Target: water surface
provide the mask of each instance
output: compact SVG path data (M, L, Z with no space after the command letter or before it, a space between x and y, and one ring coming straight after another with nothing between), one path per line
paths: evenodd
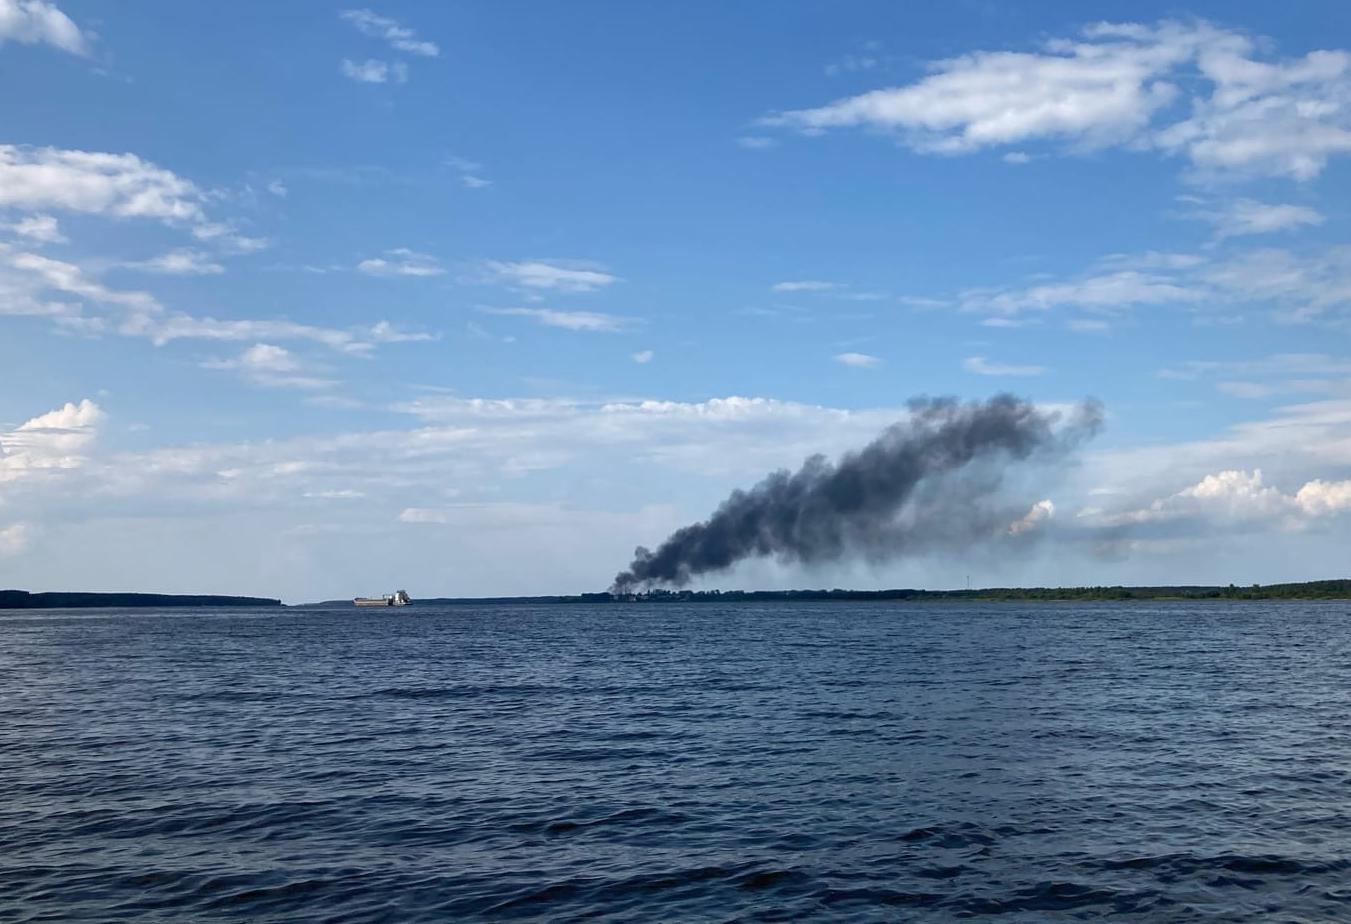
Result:
M1326 922L1351 916L1351 604L1206 602L1103 604L866 603L426 608L312 611L27 611L0 616L0 921L439 921L468 920L831 921L1074 920Z

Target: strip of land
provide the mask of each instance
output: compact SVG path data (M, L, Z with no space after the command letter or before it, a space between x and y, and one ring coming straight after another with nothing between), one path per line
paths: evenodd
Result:
M658 590L636 594L587 593L575 595L416 598L413 602L418 605L553 604L603 604L619 602L664 603L719 603L751 601L924 601L928 600L983 601L1239 600L1328 600L1351 599L1351 579L1265 585L1207 585L986 588L963 590L890 589L873 591L847 590L720 591ZM332 600L312 606L351 606L351 600Z
M240 596L206 595L173 595L146 593L105 593L59 592L30 593L21 590L0 590L0 609L13 609L151 607L163 608L182 607L280 607L280 599Z

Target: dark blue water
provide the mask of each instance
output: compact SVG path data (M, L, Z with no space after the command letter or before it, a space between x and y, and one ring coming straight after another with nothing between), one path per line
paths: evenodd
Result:
M1079 920L1320 922L1351 919L1351 607L1347 603L1139 605L691 605L189 614L99 611L15 614L0 618L0 920L279 921L777 921Z

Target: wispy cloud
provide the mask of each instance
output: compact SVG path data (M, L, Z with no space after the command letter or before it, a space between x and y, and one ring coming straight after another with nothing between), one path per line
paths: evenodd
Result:
M766 150L778 146L778 141L771 137L760 135L745 135L737 138L736 143L741 147L748 150Z
M498 316L530 318L541 325L577 331L608 332L618 332L633 325L634 319L610 314L586 311L560 311L544 308L498 308L484 307L479 309L484 313Z
M1317 209L1308 206L1280 203L1267 203L1245 198L1219 203L1207 203L1194 197L1186 197L1197 206L1186 214L1190 217L1208 222L1214 226L1216 238L1220 240L1240 236L1265 234L1320 225L1326 220Z
M824 292L837 290L841 287L837 283L817 280L790 280L776 283L771 286L771 291L783 293L806 292Z
M122 262L121 267L164 275L179 275L183 276L202 275L217 275L224 272L224 267L199 250L178 249L143 261Z
M981 356L973 356L964 360L962 365L965 370L971 373L986 376L1038 376L1044 374L1048 371L1046 367L1038 365L1023 365L992 362Z
M483 176L484 169L481 163L457 156L448 156L444 160L445 165L458 173L461 185L469 189L482 189L492 186L493 182Z
M340 71L345 76L360 83L383 84L388 82L405 83L408 78L407 65L399 61L389 62L377 59L368 59L364 61L354 61L350 59L343 59L340 63Z
M401 276L408 277L429 277L443 275L446 271L433 256L404 248L397 248L385 252L384 256L362 260L357 265L356 270L368 275L391 277Z
M200 363L203 368L235 371L247 382L255 386L271 388L295 388L305 390L319 390L332 387L337 384L336 380L321 377L308 373L304 365L292 352L283 347L265 343L257 343L233 358L209 360Z
M631 358L635 363L642 364L647 364L651 362L655 355L654 350L644 350L631 354Z
M595 268L534 260L520 261L488 261L485 266L492 277L526 289L549 290L564 292L588 292L608 286L618 281L619 277Z
M419 39L413 29L403 26L395 19L378 14L369 9L354 9L341 11L338 16L352 25L365 35L382 39L394 50L425 57L435 57L439 55L439 47L433 42Z

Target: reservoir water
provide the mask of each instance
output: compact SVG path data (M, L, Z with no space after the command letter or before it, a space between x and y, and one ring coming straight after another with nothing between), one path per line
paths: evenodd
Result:
M1205 603L1143 604L700 604L243 611L25 611L0 615L0 921L803 921L1093 920L1322 922L1351 919L1351 603Z

